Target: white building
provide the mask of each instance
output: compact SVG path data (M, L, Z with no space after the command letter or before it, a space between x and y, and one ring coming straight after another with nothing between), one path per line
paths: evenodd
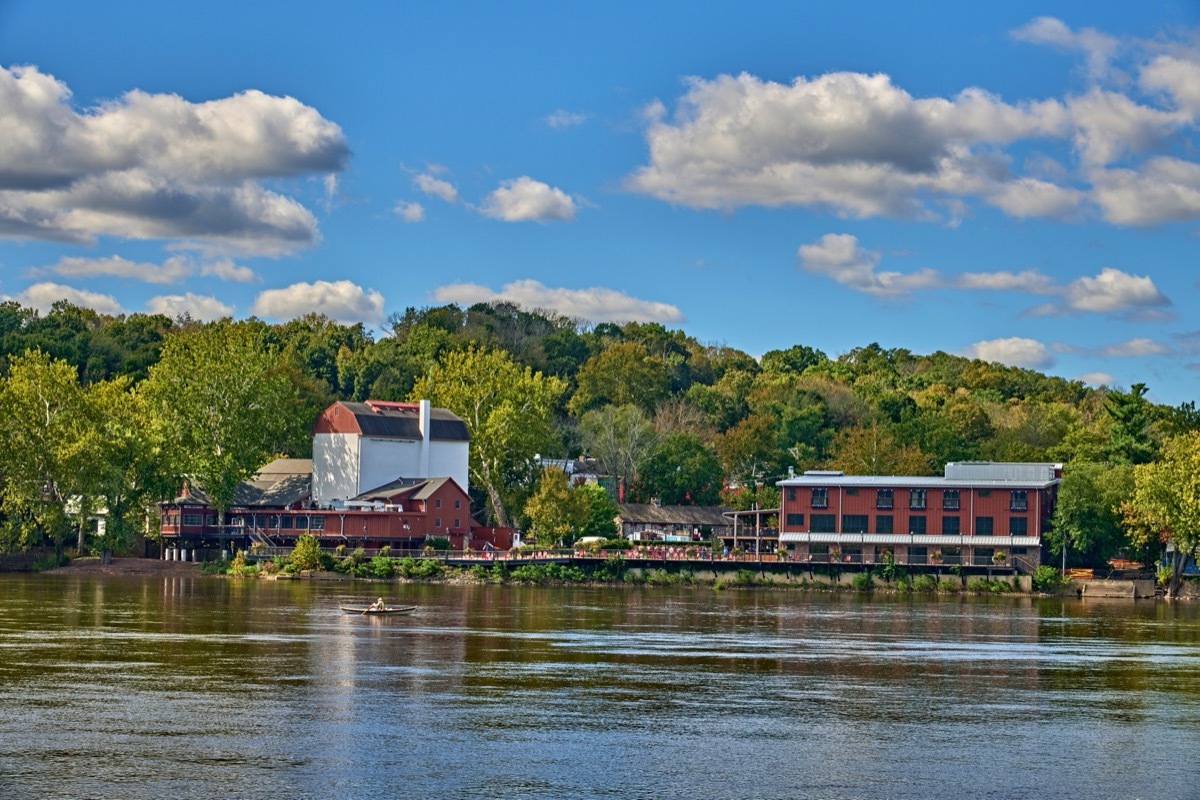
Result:
M412 479L452 477L464 491L468 490L469 433L463 420L446 409L432 408L428 400L412 403L369 400L363 403L337 402L321 413L313 427L313 501L325 506L335 500L347 500L401 477Z

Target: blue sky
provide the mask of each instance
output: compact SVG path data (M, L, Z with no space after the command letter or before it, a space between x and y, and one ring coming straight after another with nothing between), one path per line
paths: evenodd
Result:
M313 310L376 328L407 306L505 299L591 321L648 319L755 354L801 342L835 355L874 341L923 353L941 349L1115 386L1147 382L1155 399L1173 404L1194 399L1200 371L1200 270L1200 6L1199 2L887 3L574 3L77 3L0 0L0 296L44 309L61 296L108 313L155 311L284 320Z

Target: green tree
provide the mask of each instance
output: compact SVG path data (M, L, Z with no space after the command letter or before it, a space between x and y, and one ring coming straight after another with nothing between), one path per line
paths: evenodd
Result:
M236 487L276 455L296 445L305 434L308 422L290 413L297 393L275 348L265 342L266 327L250 322L225 321L171 334L164 345L162 356L140 388L173 475L193 480L207 494L223 526L224 512L231 504Z
M321 556L319 543L315 536L307 533L297 538L294 547L288 557L288 562L293 565L299 570L316 570L321 568Z
M760 361L763 371L779 374L784 373L801 374L809 367L827 360L827 356L822 351L803 345L798 344L784 350L771 350L763 354Z
M1113 423L1110 434L1110 451L1112 460L1135 464L1144 464L1154 459L1157 447L1152 426L1159 412L1145 397L1148 391L1146 384L1139 383L1131 385L1130 392L1110 391L1105 398L1104 410Z
M99 437L84 390L78 382L76 370L64 360L54 360L42 351L32 351L12 360L8 374L0 385L0 408L5 424L0 427L0 492L0 509L3 513L3 548L10 550L26 549L49 539L55 546L57 559L61 560L63 547L73 528L81 524L91 511L92 499L85 491L87 475L97 462Z
M639 472L631 488L630 499L634 502L647 502L657 497L664 505L715 505L719 502L722 485L722 465L716 454L697 437L687 433L678 432L668 434Z
M658 402L669 395L669 377L666 362L660 357L651 355L643 344L635 342L622 342L611 346L589 359L579 370L576 377L577 388L568 405L569 412L578 417L588 410L609 404L617 405L634 404L650 414Z
M775 424L771 417L761 414L752 414L716 438L715 447L728 479L745 487L754 487L764 479L781 471L782 453L777 444Z
M1051 529L1046 533L1045 540L1050 552L1060 554L1065 540L1072 563L1088 566L1101 566L1129 544L1120 508L1129 498L1133 489L1133 467L1125 464L1077 463L1066 466L1055 505Z
M590 510L589 495L569 488L567 476L561 469L550 467L542 470L536 489L525 505L525 513L530 521L530 531L539 546L569 546L574 540L578 531L588 519Z
M1159 460L1135 466L1133 496L1124 508L1127 527L1157 535L1174 546L1168 595L1177 597L1183 568L1189 558L1195 558L1200 542L1200 432L1194 431L1168 439L1162 447Z
M603 488L596 484L585 484L572 490L583 496L586 509L585 518L578 532L580 537L593 537L614 538L618 532L616 518L619 512L617 505Z
M487 495L494 521L503 527L510 524L503 497L504 477L519 467L527 468L536 453L541 452L553 439L552 410L566 388L563 381L518 365L504 351L469 348L464 351L449 351L415 384L412 399L428 398L433 404L449 409L463 419L471 436L469 468L472 480L482 486Z
M584 448L597 462L603 472L617 479L619 485L618 496L623 498L626 490L646 459L658 444L659 435L650 419L640 407L632 404L619 406L607 406L586 412L580 421L579 428Z
M931 471L930 458L916 446L900 444L882 423L876 420L847 430L838 437L834 447L834 454L827 466L852 475L890 475L894 476L929 475Z

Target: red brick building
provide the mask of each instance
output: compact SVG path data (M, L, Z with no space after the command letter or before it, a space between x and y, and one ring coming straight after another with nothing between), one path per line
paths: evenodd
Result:
M781 491L780 546L788 548L796 560L814 563L877 564L889 553L896 563L910 565L954 565L1006 569L1028 573L1041 563L1042 536L1048 525L1062 471L1062 464L1040 463L956 462L946 465L944 477L853 476L834 471L812 471L778 482Z

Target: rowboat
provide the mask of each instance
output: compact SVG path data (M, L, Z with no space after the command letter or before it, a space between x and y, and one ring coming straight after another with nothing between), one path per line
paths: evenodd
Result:
M367 606L358 607L348 606L341 606L342 612L366 615L392 615L412 613L416 608L415 606L403 607L395 606L391 606L380 609Z

